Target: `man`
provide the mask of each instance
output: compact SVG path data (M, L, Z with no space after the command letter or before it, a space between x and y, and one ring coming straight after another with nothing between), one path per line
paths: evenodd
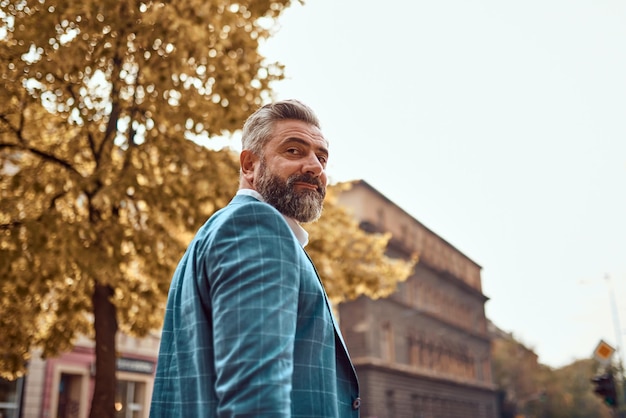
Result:
M325 170L328 157L328 146L313 110L298 101L290 100L266 105L250 116L243 129L239 191L228 206L214 214L197 233L179 264L173 278L168 299L150 414L151 418L237 417L358 417L360 402L356 375L315 268L303 248L309 237L299 224L316 220L320 216L327 182Z

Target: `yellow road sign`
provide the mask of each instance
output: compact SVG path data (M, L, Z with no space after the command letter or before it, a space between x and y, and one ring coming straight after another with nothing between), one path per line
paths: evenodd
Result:
M601 362L606 363L610 361L613 355L616 350L611 346L603 340L600 340L593 354L596 359Z

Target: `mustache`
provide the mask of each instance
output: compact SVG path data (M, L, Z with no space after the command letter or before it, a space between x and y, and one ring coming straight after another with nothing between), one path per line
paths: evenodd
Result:
M318 193L325 193L325 188L321 180L317 177L307 174L298 174L292 176L288 178L287 183L291 188L295 183L307 183L316 186Z

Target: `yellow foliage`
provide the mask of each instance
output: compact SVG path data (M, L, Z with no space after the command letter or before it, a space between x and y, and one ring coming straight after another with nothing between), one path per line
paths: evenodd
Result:
M271 82L282 78L282 66L267 62L257 51L258 44L272 32L266 25L291 3L287 0L230 2L223 0L176 2L130 2L107 0L61 0L54 3L28 0L0 4L0 168L0 374L13 377L22 373L31 348L40 345L45 356L69 349L78 333L93 334L93 303L95 285L106 286L113 296L103 304L113 304L117 317L103 319L139 336L160 325L162 309L173 270L191 235L216 209L225 205L235 191L238 175L237 161L227 152L213 153L188 140L191 134L213 136L239 129L247 116L269 95Z
M172 272L192 235L214 211L227 204L237 188L238 162L228 151L212 152L187 139L194 135L217 136L240 128L245 118L270 95L271 82L283 78L282 65L268 62L257 51L258 43L272 34L271 22L290 4L289 0L247 0L234 3L224 0L192 0L185 2L131 2L107 0L61 0L54 3L28 0L0 4L0 143L0 376L14 377L22 373L32 347L39 346L47 356L70 348L79 333L93 335L94 293L113 296L103 301L116 314L103 320L128 333L142 335L159 326ZM309 226L312 240L308 247L331 298L336 302L363 294L375 297L387 295L410 274L413 263L390 259L384 255L389 236L368 235L335 200L331 188L322 220Z

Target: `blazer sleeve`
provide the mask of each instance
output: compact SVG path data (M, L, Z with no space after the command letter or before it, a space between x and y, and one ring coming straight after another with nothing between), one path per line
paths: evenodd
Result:
M302 250L282 216L273 208L266 204L255 202L238 207L219 227L206 253L205 266L210 287L211 313L213 324L216 379L216 392L218 399L218 417L288 417L291 413L290 403L292 383L294 343L297 317L300 269L295 252Z

